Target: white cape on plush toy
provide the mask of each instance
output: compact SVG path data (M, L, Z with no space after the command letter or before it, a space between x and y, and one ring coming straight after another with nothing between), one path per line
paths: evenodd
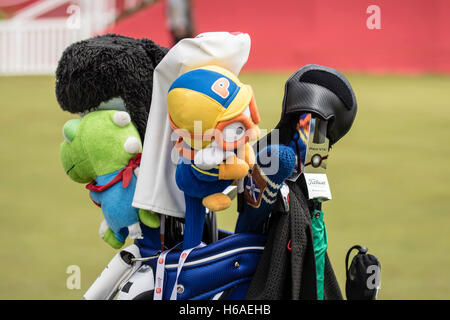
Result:
M212 32L201 34L195 38L183 39L171 49L155 69L154 76L152 102L149 114L140 168L134 197L133 206L171 216L184 217L185 211L184 193L178 189L175 181L176 161L178 154L172 155L172 151L177 138L169 124L167 100L168 91L173 81L182 74L192 69L211 64L220 66L229 70L237 76L248 59L250 48L250 38L248 34L239 33L233 34L226 32Z

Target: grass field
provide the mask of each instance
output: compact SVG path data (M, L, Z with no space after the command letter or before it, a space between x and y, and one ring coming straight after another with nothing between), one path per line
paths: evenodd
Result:
M329 241L329 253L342 289L345 287L344 260L347 249L357 243L365 245L381 259L382 269L380 299L450 299L450 143L450 77L438 76L420 76L415 77L354 75L348 75L357 96L359 108L354 127L331 151L327 172L334 199L324 204ZM79 299L115 253L97 235L98 226L102 218L100 210L92 204L84 187L69 180L59 163L59 145L62 140L61 129L64 122L74 116L58 109L54 93L54 77L0 77L0 103L1 107L0 128L0 172L0 299ZM243 74L242 80L253 85L262 118L261 128L272 129L279 119L284 84L290 74ZM81 290L66 289L66 268L72 264L81 267ZM232 230L236 213L230 210L219 214L220 227Z

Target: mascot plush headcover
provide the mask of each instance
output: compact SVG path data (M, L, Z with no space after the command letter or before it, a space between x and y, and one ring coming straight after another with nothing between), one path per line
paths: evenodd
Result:
M61 145L60 154L63 167L69 177L77 183L89 183L86 187L90 192L91 199L101 208L105 219L100 226L100 236L115 249L121 248L128 234L131 239L143 238L139 221L151 228L159 228L159 219L157 215L145 210L135 208L131 206L136 183L136 175L140 160L142 145L138 132L132 123L129 114L123 111L107 110L90 112L82 118L69 120L64 126L63 133L65 140ZM156 236L151 238L158 239L159 231L155 229L154 232ZM157 242L153 244L156 248L160 246Z
M171 86L167 98L169 118L171 126L180 137L175 147L182 156L176 170L176 181L179 188L184 192L186 207L186 226L184 247L188 248L200 244L205 211L205 207L213 211L219 211L228 208L231 204L231 200L223 192L234 180L244 178L255 163L255 156L253 150L247 143L251 140L257 138L259 131L257 125L259 121L259 115L251 87L240 82L238 78L229 71L221 67L211 65L188 71L176 79Z

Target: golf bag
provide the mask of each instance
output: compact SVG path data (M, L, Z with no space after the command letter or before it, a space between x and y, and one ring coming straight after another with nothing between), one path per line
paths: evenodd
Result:
M318 212L323 214L321 202L311 198L302 170L305 164L299 162L296 178L287 180L270 209L264 213L267 217L261 226L253 229L259 232L240 232L235 234L218 230L214 213L208 213L205 225L202 245L188 250L182 250L182 218L171 218L166 229L166 244L169 249L162 252L147 248L144 241L137 240L135 245L120 252L117 258L122 266L122 272L114 277L114 281L107 280L107 290L89 290L85 298L112 298L118 293L118 299L200 299L204 300L221 299L255 299L262 300L287 299L292 300L343 299L342 295L326 250L326 230L324 250L321 255L317 254L317 239L316 221ZM271 133L256 143L255 153L272 143L289 146L297 129L297 124L302 115L308 113L327 122L326 136L331 146L347 133L353 122L356 112L356 100L350 85L343 75L331 68L309 65L300 69L290 77L286 84L281 119L276 128L279 132L279 140L274 142ZM238 196L238 209L240 217L248 213L245 209L247 199L241 191ZM101 278L109 279L107 274L103 275L96 281L101 282ZM297 150L299 159L301 150Z

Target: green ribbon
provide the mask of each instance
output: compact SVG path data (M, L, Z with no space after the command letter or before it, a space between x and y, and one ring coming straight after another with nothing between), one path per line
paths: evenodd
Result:
M327 250L328 245L327 234L325 225L324 220L324 215L323 211L319 210L314 210L311 214L314 250L316 267L317 294L318 300L324 300L324 280L325 258L325 254Z

